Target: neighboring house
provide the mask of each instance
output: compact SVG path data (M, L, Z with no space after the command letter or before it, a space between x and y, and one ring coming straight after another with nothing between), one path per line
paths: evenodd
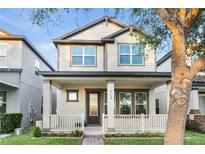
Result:
M57 55L58 71L47 71L41 72L44 79L43 99L43 126L44 130L57 131L69 131L78 128L83 129L84 122L86 126L102 126L103 130L108 131L164 131L166 126L166 121L167 115L156 115L155 96L155 88L162 85L171 80L171 72L157 72L156 57L155 50L151 43L141 40L136 31L133 27L127 26L112 18L104 17L78 28L64 35L53 40L57 50ZM57 89L57 102L56 115L52 111L52 107L51 88L53 84Z
M39 71L54 71L54 69L38 51L28 40L25 36L14 35L1 29L0 30L0 112L13 113L19 112L23 113L22 126L26 127L30 125L30 123L42 118L42 110L43 80L41 76L39 75Z
M200 71L202 72L199 72L197 77L193 83L192 86L192 90L190 96L188 112L188 114L200 114L205 115L205 82L202 81L204 81L205 73L204 71ZM167 84L161 86L156 89L156 103L159 104L159 114L166 114L168 113L169 103L169 96L170 86L170 82L165 83ZM157 71L160 72L171 72L171 52L168 52L167 54L160 59L157 63Z

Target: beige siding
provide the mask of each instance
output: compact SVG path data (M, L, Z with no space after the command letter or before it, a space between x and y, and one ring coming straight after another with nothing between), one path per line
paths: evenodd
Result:
M101 40L101 38L102 38L117 31L121 29L122 27L119 26L115 24L110 22L106 23L107 22L102 22L86 30L75 35L68 38L70 40L77 40L75 39L80 40Z
M97 50L96 51L96 66L72 66L71 63L71 45L60 45L58 46L59 52L59 70L62 71L103 71L104 67L103 65L104 53L104 47L102 46L96 46Z
M22 59L21 57L22 53L21 48L22 50L22 45L21 41L8 41L4 40L6 41L1 40L0 43L1 44L3 44L7 45L7 53L6 64L7 62L6 67L9 68L22 68Z
M157 67L157 71L160 72L171 72L171 57Z
M144 65L119 65L118 62L118 44L121 43L139 43L140 41L133 36L131 36L129 32L127 32L115 38L115 43L113 44L110 43L106 45L107 63L107 70L110 71L155 71L156 69L156 58L154 49L149 46L150 45L145 45L144 51L145 51Z

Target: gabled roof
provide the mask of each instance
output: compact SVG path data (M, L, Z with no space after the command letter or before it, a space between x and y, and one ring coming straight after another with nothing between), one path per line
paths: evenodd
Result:
M143 35L147 38L150 38L150 42L154 42L154 39L150 36L144 32L138 29L138 28L131 25L132 26L128 26L117 31L101 39L102 41L107 42L114 42L115 38L116 37L126 32L131 30L132 31L137 33L141 33Z
M112 39L117 36L124 33L125 32L129 31L130 27L131 26L128 26L115 32L101 39L104 40L109 39L107 40Z
M157 61L157 66L159 66L160 65L171 57L171 53L173 53L171 51L169 52L162 57L162 58Z
M87 24L72 31L62 36L56 38L55 40L59 40L64 39L71 36L83 31L93 26L97 25L97 24L102 22L108 20L113 23L123 28L128 26L126 26L126 25L115 19L107 16L105 16L101 18Z
M12 34L1 28L0 27L0 32L2 32L7 35L12 35Z
M18 40L22 41L36 54L49 68L53 71L55 71L54 67L49 63L43 55L41 55L41 54L34 46L27 38L26 36L20 35L14 35L9 33L4 30L0 30L3 31L9 34L10 35L0 35L0 40Z

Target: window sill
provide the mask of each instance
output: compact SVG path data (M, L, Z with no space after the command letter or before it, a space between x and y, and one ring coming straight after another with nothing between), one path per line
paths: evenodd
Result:
M78 103L80 101L78 100L66 100L66 102L73 103Z

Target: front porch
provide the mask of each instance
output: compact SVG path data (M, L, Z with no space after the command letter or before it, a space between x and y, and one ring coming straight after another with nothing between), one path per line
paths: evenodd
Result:
M44 78L43 93L43 129L50 131L71 131L77 129L85 131L87 126L100 126L102 130L102 133L109 132L143 132L148 131L153 132L164 131L166 127L166 123L167 115L156 114L155 93L154 89L170 80L169 74L163 73L160 77L160 72L148 72L145 74L140 73L138 74L133 72L129 75L125 75L126 73L116 75L110 74L97 73L90 76L86 75L86 72L75 75L66 73L66 75L60 72L56 74L50 74L43 73ZM52 112L52 99L51 95L53 86L57 87L57 103L56 112Z

